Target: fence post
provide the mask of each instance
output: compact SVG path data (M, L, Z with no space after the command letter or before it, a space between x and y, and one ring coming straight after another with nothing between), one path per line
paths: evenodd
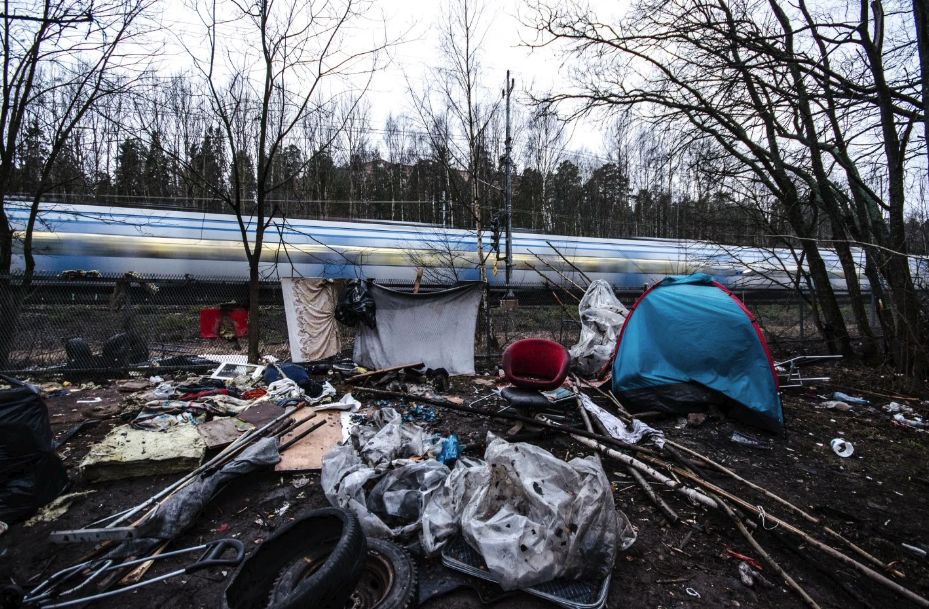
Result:
M800 339L802 342L805 338L805 302L801 297L798 302L799 306L800 332Z

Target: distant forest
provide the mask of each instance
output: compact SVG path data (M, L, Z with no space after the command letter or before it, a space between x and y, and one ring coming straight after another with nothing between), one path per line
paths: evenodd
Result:
M513 195L514 227L538 232L599 237L653 237L710 240L739 244L762 243L765 232L753 217L752 209L744 209L719 189L701 188L697 177L683 188L670 159L639 133L639 141L612 152L611 157L565 151L563 140L546 144L560 148L539 166L515 163ZM473 227L468 198L470 192L466 172L456 168L448 147L434 137L400 127L410 120L389 118L384 129L342 133L330 147L320 149L294 143L283 148L270 165L272 189L267 198L287 217L383 220L426 223L467 229ZM231 164L218 127L206 125L191 142L170 141L156 130L147 141L125 133L116 146L102 146L79 131L54 161L48 196L78 202L226 211L216 191L232 191ZM499 137L479 148L480 204L489 225L502 221L505 161ZM27 126L21 141L10 192L33 193L37 188L49 141L37 120ZM241 153L236 160L245 197L255 195L255 162L248 154Z
M564 126L552 115L535 113L519 117L514 140L513 227L536 232L609 238L642 237L692 239L739 245L775 245L768 233L790 232L788 221L777 219L776 210L736 196L700 172L700 149L693 147L672 151L660 136L621 116L609 127L613 148L598 154L565 148ZM367 103L346 104L351 115L337 120L344 124L325 147L314 147L314 140L327 139L324 125L304 125L304 136L285 146L269 163L269 199L278 214L291 218L354 219L418 222L465 229L473 228L467 170L455 167L454 137L441 116L433 133L416 130L412 118L390 116L380 130L371 127ZM45 190L47 198L90 203L229 212L220 195L233 193L232 166L219 126L204 124L192 114L185 117L155 116L165 127L142 138L107 120L75 130L53 162ZM478 147L477 186L485 224L492 228L503 225L504 185L503 125L499 117ZM26 126L20 140L9 192L29 194L38 190L50 140L36 117ZM254 158L243 150L236 159L242 195L254 198L257 181ZM929 253L929 224L920 213L907 219L913 253ZM183 77L176 77L167 87L157 85L167 99L184 95ZM818 234L826 240L832 236L825 218Z

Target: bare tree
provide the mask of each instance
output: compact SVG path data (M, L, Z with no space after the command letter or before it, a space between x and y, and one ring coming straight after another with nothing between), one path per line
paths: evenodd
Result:
M371 5L365 0L257 0L245 4L232 1L220 4L208 1L196 6L204 25L207 48L205 55L189 47L196 71L201 79L211 115L218 124L230 159L250 159L255 171L254 196L245 191L240 162L231 162L228 189L209 185L212 192L235 215L249 271L249 322L248 355L251 362L260 357L260 286L266 230L282 213L268 196L283 183L294 179L312 162L314 154L289 175L274 174L275 163L288 143L298 137L312 115L327 114L332 92L324 87L339 84L350 94L357 88L365 91L387 41L360 42L353 29ZM344 121L327 134L330 138L319 147L327 151L344 126ZM362 96L352 95L355 105ZM196 176L196 167L187 167ZM352 112L342 112L343 119Z
M7 1L0 22L0 43L3 47L2 99L0 103L0 308L8 313L0 330L0 368L5 367L15 331L22 291L29 287L35 268L32 246L34 230L43 196L57 185L52 182L52 171L59 157L72 142L75 130L89 112L104 99L123 92L132 82L130 68L138 68L138 60L122 50L145 30L139 23L144 12L151 4L151 0L116 0L96 2L46 0L27 4L24 11L15 13ZM29 204L26 225L17 228L11 225L7 212L9 190L24 122L30 116L41 123L49 139L47 152L37 169L38 181ZM14 289L9 275L12 269L13 248L16 241L21 243L25 272L20 289Z
M524 163L540 173L541 189L540 212L543 230L550 232L554 230L554 207L550 197L550 182L552 175L564 156L565 151L566 125L552 108L540 104L527 119L526 128L525 156Z

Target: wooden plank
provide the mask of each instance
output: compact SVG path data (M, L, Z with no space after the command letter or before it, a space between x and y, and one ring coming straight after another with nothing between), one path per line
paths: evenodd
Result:
M409 364L370 371L350 377L344 382L348 383L352 383L374 377L397 371L415 368L419 368L424 367L424 363L421 362L417 363Z
M281 461L275 466L275 471L298 471L317 470L321 469L323 455L342 440L341 411L321 411L316 413L315 421L324 420L326 424L295 443L281 454ZM314 423L308 421L295 427L281 438L282 445L305 429ZM313 411L301 410L294 414L295 419L302 422L312 417Z

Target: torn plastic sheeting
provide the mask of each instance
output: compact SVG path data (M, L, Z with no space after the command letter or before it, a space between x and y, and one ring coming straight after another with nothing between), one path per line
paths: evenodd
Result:
M210 476L198 478L172 495L157 508L153 515L138 527L140 538L125 542L113 550L108 556L112 558L143 555L165 540L172 539L188 528L195 520L221 487L236 477L275 465L280 461L277 438L262 438L247 448L240 454Z
M460 530L467 542L481 554L489 570L506 590L522 588L560 578L603 578L611 572L617 550L628 548L635 540L635 534L624 514L615 508L611 487L597 457L576 458L566 463L538 446L522 443L512 444L491 435L484 463L461 460L426 507L423 516L423 547L431 553L436 552Z
M415 424L403 423L401 414L392 408L383 408L372 415L372 425L360 425L353 430L352 444L367 466L382 469L388 466L392 460L421 455L425 453L428 445L426 435L423 429Z
M578 306L581 325L579 340L569 351L577 371L584 376L591 376L602 370L612 357L617 336L628 314L626 307L616 298L610 285L605 280L595 280L590 285Z
M631 431L628 429L624 422L611 413L597 405L586 394L579 394L584 409L595 417L613 438L629 444L635 444L648 436L657 447L662 448L665 440L663 432L652 427L637 419L633 419Z
M348 441L328 452L323 458L321 485L331 505L349 509L356 513L367 535L382 538L406 537L418 533L421 521L421 514L431 495L443 483L450 470L440 462L432 460L414 462L405 458L425 454L435 448L426 441L425 432L416 425L403 423L400 414L392 408L384 408L374 413L371 425L359 425L353 428Z

